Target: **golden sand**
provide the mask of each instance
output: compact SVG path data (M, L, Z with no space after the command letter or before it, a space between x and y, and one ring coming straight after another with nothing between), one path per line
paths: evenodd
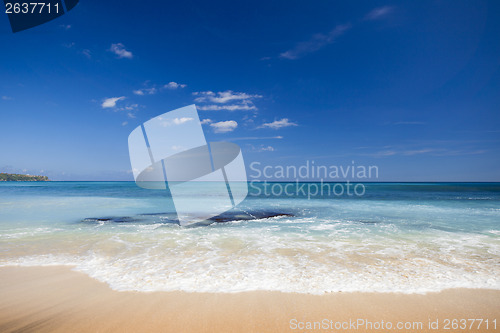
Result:
M211 293L158 292L146 293L113 291L106 285L65 267L0 267L0 332L194 332L386 332L388 329L375 329L376 325L392 323L394 332L500 332L500 291L492 290L455 289L426 295L375 293L342 293L315 295L260 291L229 294ZM489 329L483 322L479 329L444 330L445 319L480 319L489 319ZM359 320L371 322L372 330L362 325L355 329L348 324ZM410 329L394 329L398 323L414 326ZM429 321L434 322L438 320L439 329L429 329ZM314 327L316 321L316 329L299 329L302 325ZM496 331L493 326L494 318L498 321ZM321 329L321 325L327 325L329 329Z

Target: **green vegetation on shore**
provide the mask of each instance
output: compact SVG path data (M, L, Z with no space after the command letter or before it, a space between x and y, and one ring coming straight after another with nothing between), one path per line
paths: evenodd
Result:
M0 181L49 181L48 177L46 176L32 175L14 174L4 173L0 173Z

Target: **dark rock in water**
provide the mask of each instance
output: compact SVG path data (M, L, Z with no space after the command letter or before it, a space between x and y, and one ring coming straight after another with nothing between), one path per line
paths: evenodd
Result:
M259 211L255 212L247 212L243 211L237 212L232 212L230 211L211 218L208 220L219 223L234 221L241 221L261 219L284 216L292 217L292 214L275 212L263 212Z
M81 221L82 222L92 223L111 222L116 223L137 222L142 221L142 219L138 218L130 217L127 216L123 217L112 217L92 218L86 218Z
M112 218L86 218L82 220L81 221L81 222L90 223L96 223L103 222L107 222L112 220Z
M112 218L86 218L81 221L83 222L103 222L112 220Z
M364 220L361 220L357 221L357 222L365 224L378 224L383 222L380 221L376 221Z
M110 217L88 218L81 220L81 222L88 223L131 223L135 222L144 223L163 223L167 224L178 223L176 215L172 213L147 213L143 214L139 214L132 217L128 216L122 217ZM219 223L239 221L244 221L284 216L292 217L293 215L288 213L276 212L254 211L256 212L236 211L229 211L214 217L210 218L204 223L200 223L196 225L205 225L213 223Z

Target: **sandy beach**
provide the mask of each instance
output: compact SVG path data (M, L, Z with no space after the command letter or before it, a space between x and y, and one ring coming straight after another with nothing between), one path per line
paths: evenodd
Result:
M479 329L475 327L465 331L484 332L494 332L493 319L500 319L500 291L494 290L453 289L424 295L388 293L341 293L317 295L260 291L228 294L216 293L155 292L149 293L113 291L106 285L63 266L49 267L4 267L0 269L0 331L5 332L150 332L238 332L353 331L359 332L382 331L375 326L392 324L391 331L422 332L453 331L449 322L450 329L445 329L446 319L489 319L489 328L483 322ZM438 329L429 329L429 323L438 320ZM410 329L396 329L397 324L414 326ZM315 322L317 329L306 329ZM360 324L354 329L353 322Z

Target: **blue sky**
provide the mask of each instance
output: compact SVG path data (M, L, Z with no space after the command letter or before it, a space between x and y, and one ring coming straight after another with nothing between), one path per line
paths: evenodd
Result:
M2 47L0 54L0 171L44 174L55 180L132 180L127 143L128 134L144 121L167 111L195 103L198 107L208 141L232 141L241 145L246 165L256 161L264 165L302 165L309 160L321 165L378 165L381 181L500 181L500 3L496 1L424 1L404 2L372 1L264 1L260 2L200 1L163 2L159 1L81 1L74 9L56 20L13 35L6 14L0 15L0 35Z

